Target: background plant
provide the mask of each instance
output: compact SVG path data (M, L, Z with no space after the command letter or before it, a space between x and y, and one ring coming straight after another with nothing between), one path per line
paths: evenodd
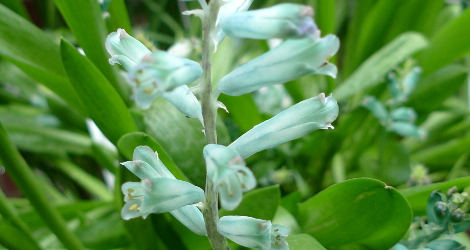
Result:
M444 192L454 186L461 188L468 186L468 123L467 86L470 14L465 2L423 1L371 1L307 1L303 3L314 7L316 22L324 35L329 33L338 34L342 45L337 56L329 59L339 67L337 80L319 76L306 76L288 83L283 88L236 97L219 96L230 113L219 112L219 143L225 145L285 107L321 93L332 93L342 108L334 130L317 132L297 140L254 155L246 160L262 188L246 193L240 207L234 212L220 211L221 215L237 214L278 221L292 229L292 233L287 239L292 249L304 249L304 245L320 244L329 248L389 248L399 241L410 224L412 216L426 215L427 198L435 188ZM141 34L159 48L166 49L176 42L189 43L194 60L198 57L200 24L180 15L182 3L174 1L110 2L107 9L94 1L35 1L32 15L27 12L20 1L0 1L1 109L0 121L16 147L2 136L1 160L6 170L23 193L24 198L2 198L2 213L0 244L11 249L59 248L66 241L69 249L85 247L96 249L131 248L142 249L208 249L208 243L204 237L195 236L167 215L152 215L146 220L121 221L118 213L122 206L122 194L110 192L102 170L106 169L115 175L118 183L133 179L116 162L132 159L132 151L118 145L148 145L159 152L161 158L178 179L187 180L203 188L205 171L202 151L204 140L199 121L183 117L165 101L157 100L150 110L142 114L131 102L127 83L108 62L104 42L106 35L120 27L137 37ZM405 105L418 113L417 125L428 132L428 139L404 138L389 132L366 110L359 106L366 94L384 102L390 98L386 75L401 68L410 56L422 70L421 77ZM217 82L234 68L269 49L265 41L226 39L213 58L213 82ZM58 41L61 34L69 42L82 48L90 61L62 60ZM111 142L118 146L120 156L99 142L86 126L85 117L91 117ZM251 9L272 6L275 2L255 1ZM366 179L345 180L356 177L371 177L399 189L385 189L382 182ZM263 100L273 100L269 96L283 97L284 102L267 105ZM452 238L468 246L466 235L458 234ZM350 207L365 191L374 194ZM66 75L64 67L75 70L76 78ZM16 148L20 150L29 167L14 153ZM405 187L430 181L440 183L415 187ZM31 16L40 16L35 20L42 30L31 24ZM187 2L188 9L197 8L197 2ZM428 172L416 166L417 162L423 164ZM66 224L73 233L62 229Z

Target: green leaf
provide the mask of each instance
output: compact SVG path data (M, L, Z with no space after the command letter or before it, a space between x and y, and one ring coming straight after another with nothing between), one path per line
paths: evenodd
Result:
M137 131L136 127L130 114L120 96L96 67L91 63L89 59L82 55L70 44L63 40L61 42L61 49L63 64L69 78L76 92L79 96L89 115L94 121L104 134L111 142L116 143L121 136L127 133Z
M72 31L78 43L83 49L88 57L103 74L117 91L121 94L124 100L128 100L128 90L125 89L125 84L118 74L117 68L114 68L109 64L108 59L110 57L105 48L105 39L107 35L104 20L97 0L82 0L78 1L72 0L54 0L57 6L69 27Z
M336 184L324 190L310 199L299 205L299 215L297 219L303 231L310 234L326 247L336 247L348 244L360 245L373 249L387 249L393 246L407 231L412 219L412 214L406 199L395 189L378 180L363 178L358 178Z
M5 247L11 250L40 250L41 248L24 233L24 232L0 219L0 232L2 232L0 235L0 244Z
M120 28L125 29L128 34L132 34L132 27L129 18L128 12L126 8L126 5L124 0L112 0L109 5L108 10L110 17L106 18L107 28L108 26L108 31L113 32Z
M134 149L138 146L144 145L149 146L153 150L157 152L159 157L165 165L176 178L180 180L188 181L188 178L184 174L178 167L160 144L154 139L150 136L142 132L134 132L127 134L123 135L119 140L117 145L120 151L127 159L132 160L133 156Z
M289 245L289 249L292 250L302 250L309 249L322 250L326 250L326 248L321 245L317 240L310 235L306 234L290 234L286 239Z
M418 33L410 32L401 35L388 44L370 57L349 77L337 88L333 92L333 96L337 101L342 101L367 88L372 87L380 83L385 75L395 66L416 52L426 47L428 43L425 37L424 37Z
M23 1L17 0L1 0L0 3L1 4L2 4L24 18L30 20L30 18Z
M421 53L419 63L423 69L423 75L428 74L470 53L470 43L466 42L470 40L470 26L468 25L470 22L470 9L467 8L459 17L453 20L440 29L432 39L428 48Z
M4 128L0 122L0 145L2 145L2 150L0 150L0 160L4 165L6 170L18 186L25 197L27 197L43 220L57 236L62 242L67 249L72 249L80 250L84 249L80 241L68 230L64 219L63 218L52 205L48 199L31 168L26 163L24 159L21 155L8 136Z
M422 163L428 165L429 167L439 165L445 165L449 170L459 157L460 157L464 154L468 153L468 149L470 146L470 134L463 135L464 136L449 140L440 144L437 144L430 147L425 148L416 152L412 156L412 161Z
M0 4L0 55L14 64L34 79L43 84L66 101L70 105L83 114L85 111L72 87L68 81L64 70L61 65L60 52L57 44L53 42L51 38L38 28Z
M411 95L409 99L408 105L419 111L433 111L439 107L442 103L457 92L465 82L467 75L467 68L459 65L450 65L436 71L419 81L416 90Z
M461 250L465 249L459 242L449 239L446 239L442 240L434 241L426 245L426 249L435 250Z
M278 185L262 188L251 191L245 194L241 203L235 210L231 211L227 211L223 209L220 209L219 212L220 217L227 215L236 215L249 216L255 218L266 220L272 220L275 214L277 209L280 202L280 190Z
M413 211L414 216L422 216L426 214L426 207L428 199L431 193L435 190L439 190L443 193L446 193L446 191L454 186L460 189L466 188L466 187L470 186L470 177L464 177L449 181L438 183L401 189L399 191L408 201Z
M389 27L392 27L393 17L399 6L401 6L404 1L400 0L391 1L383 0L377 2L371 10L367 12L367 16L362 25L361 30L358 35L358 39L353 51L354 57L352 58L353 62L348 62L353 65L358 65L361 63L375 51L379 49L387 32Z
M202 151L206 143L201 123L196 119L187 118L172 105L163 98L157 98L149 110L143 111L144 122L146 126L146 133L153 137L166 151L176 164L195 185L204 186L206 174L205 166ZM218 144L226 145L229 143L228 134L223 123L219 120L217 123Z

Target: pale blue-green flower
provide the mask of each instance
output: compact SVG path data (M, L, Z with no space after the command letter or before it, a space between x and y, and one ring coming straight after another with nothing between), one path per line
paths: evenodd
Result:
M206 161L208 177L214 182L215 189L219 194L221 205L224 209L233 210L240 204L243 196L243 192L253 189L256 185L256 181L250 169L246 167L244 160L235 150L222 145L212 144L207 144L203 151L204 157Z
M409 122L397 121L396 122L392 122L387 126L387 130L392 131L404 137L416 137L421 139L425 139L427 136L427 132L424 130L420 129L415 125Z
M246 158L258 152L301 137L315 130L333 128L331 124L337 117L339 108L337 102L331 95L327 97L322 93L317 96L310 98L298 103L287 109L270 119L256 126L231 143L228 147L234 149L244 158Z
M123 29L118 29L117 32L113 32L106 38L106 48L111 57L109 61L112 64L120 64L129 73L133 72L130 83L134 90L135 99L138 106L142 108L148 108L155 99L160 95L171 103L181 112L187 116L193 118L197 118L202 121L202 111L201 106L192 92L189 91L188 87L184 85L177 87L178 85L191 83L191 80L195 80L202 70L197 63L184 58L181 60L174 59L181 57L172 56L161 51L157 54L163 55L163 59L155 55L139 41L131 36ZM161 69L152 70L152 66L144 66L142 62L144 58L148 58L152 61L157 60L157 64L162 64L171 71L170 65L165 65L167 59L180 64L188 63L190 67L176 67L178 72L165 72ZM183 76L178 74L187 72L189 68L193 69L189 75ZM144 73L143 71L139 73L139 68L150 68ZM171 81L167 83L161 83L162 79ZM136 80L143 83L138 84ZM155 88L155 85L160 88ZM158 80L155 84L153 83Z
M158 157L157 153L147 146L138 146L134 151L133 160L121 163L123 165L143 181L139 182L127 182L122 185L122 192L126 195L124 199L126 203L123 208L121 213L123 218L127 220L141 216L145 218L152 213L158 213L169 212L183 224L198 235L206 235L205 223L201 211L193 204L204 200L204 191L200 188L193 185L185 181L177 180L174 176L164 165Z
M308 74L314 74L327 75L336 78L337 70L336 66L328 62L328 59L338 51L339 47L339 41L337 37L333 35L328 35L324 37L316 39L310 37L302 39L290 39L262 55L240 66L224 77L220 80L217 86L218 91L225 94L235 96L246 94L265 86L287 82Z
M185 58L173 56L166 52L162 51L155 51L150 55L146 55L142 58L140 63L136 65L129 70L129 78L134 90L135 100L137 105L144 109L149 108L155 99L164 93L174 90L176 87L190 84L199 78L202 74L202 69L199 63Z
M128 71L133 67L139 63L145 55L151 54L150 50L138 40L131 36L123 29L118 29L117 31L109 34L105 42L106 49L111 56L109 60L111 65L118 64L122 65L125 70Z
M268 220L263 220L245 216L224 216L219 221L217 226L219 233L238 244L250 248L255 248L265 250L288 250L289 248L288 244L285 239L290 232L289 228L279 225L273 224Z
M390 120L389 114L383 103L372 96L367 96L363 99L362 106L367 109L379 120L381 124L385 125L389 123L389 118Z
M400 107L395 109L390 112L390 116L393 121L401 121L406 122L413 123L416 121L417 117L417 115L414 109L406 107Z
M224 31L220 28L220 21L226 17L228 17L234 13L248 10L251 5L253 1L254 0L227 0L221 7L219 10L216 23L216 28L217 32L216 37L217 42L219 43L224 39L226 35Z
M239 11L225 17L221 17L219 25L227 36L242 38L260 39L283 38L298 39L311 36L318 38L320 32L317 27L312 18L313 14L313 10L310 6L290 3L283 3L267 8L249 11Z

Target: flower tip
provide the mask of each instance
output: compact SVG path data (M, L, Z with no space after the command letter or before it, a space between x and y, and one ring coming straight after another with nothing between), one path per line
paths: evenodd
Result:
M307 5L305 5L304 8L301 9L299 15L301 17L312 17L314 13L314 11L312 7Z

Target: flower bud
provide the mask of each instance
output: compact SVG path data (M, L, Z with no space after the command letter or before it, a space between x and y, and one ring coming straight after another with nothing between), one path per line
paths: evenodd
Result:
M279 225L272 225L271 221L267 220L263 220L245 216L224 216L219 221L217 227L219 233L238 244L250 248L255 248L265 250L269 250L273 249L280 250L288 250L289 248L288 244L285 239L290 232L289 228Z
M326 98L323 93L315 97L310 98L298 103L287 109L270 119L256 126L244 134L228 146L236 150L243 158L247 158L253 154L265 149L299 138L315 130L333 128L331 124L337 117L339 108L336 101L331 95Z
M134 66L140 62L142 58L146 55L151 54L151 51L146 47L139 41L133 37L128 34L124 29L118 29L117 32L113 32L109 34L106 40L105 45L108 52L111 56L109 60L110 64L113 65L116 63L122 65L125 70L128 71Z
M389 116L388 112L382 102L381 102L374 97L372 96L366 96L362 102L362 106L369 110L380 122L382 124L387 124Z
M284 38L297 39L311 36L318 38L320 32L317 27L312 18L313 10L310 6L290 3L284 3L263 9L248 11L238 11L226 17L222 17L219 24L226 35L238 38L264 39L277 38Z
M395 121L399 121L413 123L416 121L417 115L414 109L406 107L399 107L399 108L392 110L390 114L391 118Z
M424 130L420 129L416 126L415 125L408 122L404 122L398 121L397 122L393 122L388 125L387 130L392 131L404 137L416 137L421 139L425 139L427 136L427 132Z
M221 79L218 84L217 88L220 92L228 95L237 96L252 92L264 86L288 82L304 75L311 74L315 74L328 75L332 77L336 77L337 69L334 65L326 61L337 52L339 48L339 41L337 37L333 35L328 35L315 40L311 38L297 39L288 40L262 55L242 65Z

